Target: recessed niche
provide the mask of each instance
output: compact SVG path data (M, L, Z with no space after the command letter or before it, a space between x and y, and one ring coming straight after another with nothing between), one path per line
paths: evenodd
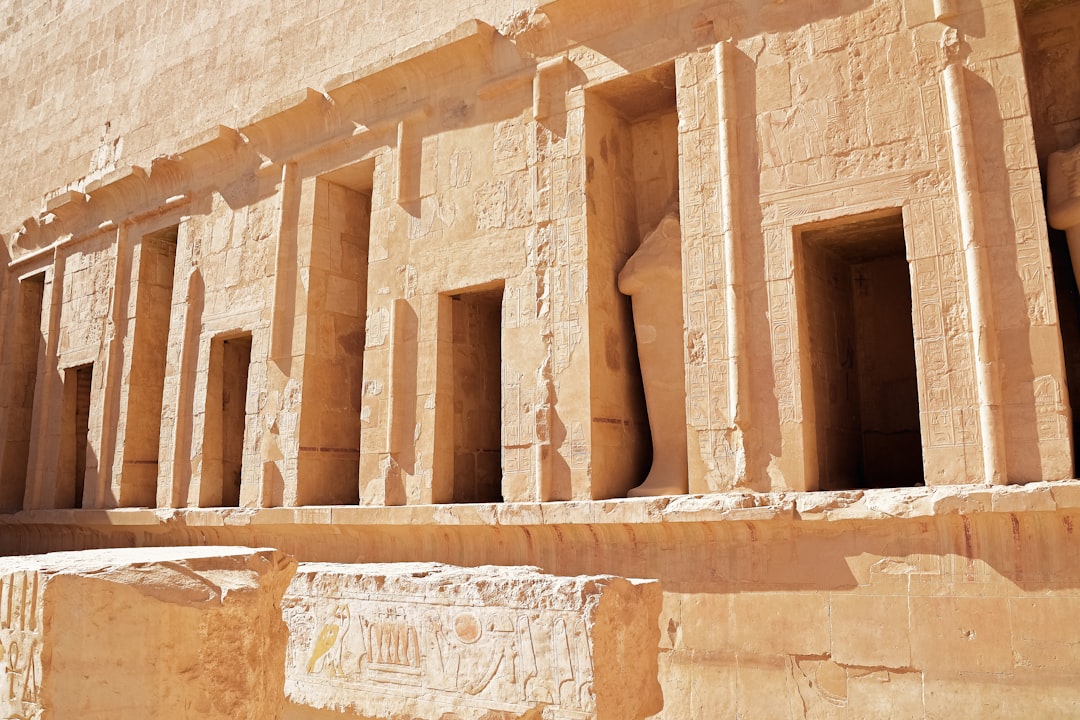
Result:
M587 222L590 283L588 291L590 333L596 348L591 370L592 406L592 497L597 498L621 497L645 479L654 460L630 297L619 292L616 280L626 263L666 214L678 211L679 166L675 68L672 62L588 88L585 99ZM681 377L685 371L680 357L675 368L657 370L657 376ZM669 319L681 331L682 317ZM681 281L674 293L681 297ZM685 394L674 403L685 404Z
M901 210L897 209L842 218L798 231L801 260L801 298L808 342L811 386L805 415L816 435L816 447L807 448L808 453L816 452L818 490L910 486L923 482L923 473L910 278Z
M154 507L156 496L162 404L172 303L173 277L179 227L174 225L143 236L138 251L138 271L135 289L136 299L127 413L123 448L123 466L119 502L121 506Z
M93 378L93 363L64 370L64 400L62 424L61 469L57 485L56 507L81 508L83 503L89 441L89 423Z
M311 221L311 257L308 275L310 294L307 314L308 338L305 353L304 405L300 422L301 445L297 481L297 504L356 504L359 500L359 472L361 445L361 420L368 284L368 259L374 161L351 165L316 178L314 190L314 214Z
M30 432L39 356L43 341L40 325L44 287L44 273L20 280L18 287L18 308L14 326L15 330L12 361L6 393L8 402L8 420L2 449L3 465L0 469L0 511L16 511L22 508L25 492L30 442Z
M499 285L451 294L450 303L452 341L451 345L453 426L453 482L452 501L459 503L502 502L502 473L501 416L502 406L501 369L502 365L501 330L503 286Z
M199 506L239 506L244 465L244 444L247 420L246 404L251 357L252 339L250 333L213 338L211 346L206 408L203 463Z

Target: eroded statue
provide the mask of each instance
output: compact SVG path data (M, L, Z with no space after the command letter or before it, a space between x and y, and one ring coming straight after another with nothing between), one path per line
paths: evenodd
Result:
M1050 226L1066 232L1069 250L1074 274L1080 286L1080 144L1068 150L1051 153L1048 159L1047 216Z
M677 212L669 212L652 232L645 237L639 248L628 260L618 277L618 290L631 297L637 344L653 448L652 466L644 482L627 493L631 497L684 494L688 491L688 474L682 312L682 275L680 222Z

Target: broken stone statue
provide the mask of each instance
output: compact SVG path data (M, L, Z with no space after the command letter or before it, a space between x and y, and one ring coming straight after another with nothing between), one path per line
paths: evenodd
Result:
M1052 153L1048 159L1048 198L1047 207L1048 221L1051 226L1066 232L1068 244L1074 275L1080 285L1080 144L1070 149Z
M688 492L688 471L685 400L682 312L681 234L679 217L676 211L670 211L644 239L638 249L628 260L618 277L618 290L631 297L635 330L653 449L653 462L645 481L627 494L632 497L684 494Z

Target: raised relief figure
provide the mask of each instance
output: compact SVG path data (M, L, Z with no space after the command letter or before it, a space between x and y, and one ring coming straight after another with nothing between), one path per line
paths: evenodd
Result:
M684 494L688 491L688 476L682 310L681 229L677 212L671 211L663 218L655 229L645 237L639 248L629 259L618 276L618 290L631 297L635 330L653 449L653 462L645 481L627 494L632 497Z
M1074 275L1080 285L1080 144L1070 149L1052 153L1048 160L1048 188L1047 215L1050 226L1066 231L1068 244Z

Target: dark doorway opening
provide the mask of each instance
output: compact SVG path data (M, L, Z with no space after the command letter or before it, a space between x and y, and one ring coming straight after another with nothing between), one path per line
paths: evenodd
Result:
M801 300L804 304L812 393L807 420L812 420L816 438L818 490L910 486L923 482L922 455L910 277L901 211L897 209L843 218L801 230Z
M64 447L62 482L58 484L57 507L83 508L89 434L89 422L93 377L93 363L66 369L64 380L64 419L62 427Z
M0 468L0 511L17 511L23 507L31 436L30 432L36 384L38 359L43 340L40 326L44 288L44 273L20 280L16 325L15 323L14 354L7 394L9 418L2 449L3 464Z
M246 419L246 403L252 342L250 334L223 340L221 413L222 417L222 506L238 506L240 502L240 492L243 464L243 456Z
M252 342L250 333L213 338L211 346L204 429L203 463L199 494L199 506L204 507L222 506L239 507L244 463L244 443L247 415L246 405Z
M452 318L453 418L454 449L453 468L453 503L502 502L501 385L501 331L503 287L501 285L451 295Z

